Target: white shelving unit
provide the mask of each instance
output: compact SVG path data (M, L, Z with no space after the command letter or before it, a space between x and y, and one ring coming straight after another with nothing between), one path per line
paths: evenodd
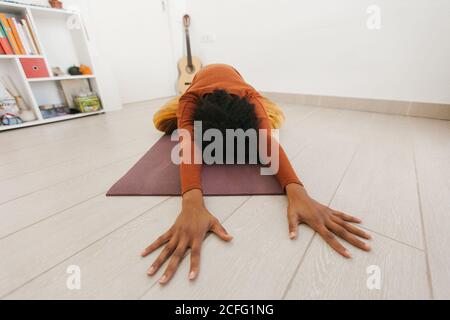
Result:
M82 80L89 81L90 86L103 101L95 71L95 66L89 48L88 36L80 13L71 11L11 3L0 1L0 12L20 18L24 18L27 14L30 18L30 23L36 34L38 43L41 50L41 55L32 55L28 56L18 55L0 55L0 76L8 75L17 87L26 103L32 108L36 116L37 120L14 126L0 126L0 131L3 131L67 120L98 114L108 110L104 103L102 112L85 113L62 116L49 119L44 119L38 106L46 104L61 104L66 102L57 82L64 80L78 81ZM27 78L21 63L22 58L43 58L50 77L46 78ZM93 75L81 76L72 76L68 75L57 77L53 76L52 68L59 67L66 72L69 67L83 64L88 66L93 70Z

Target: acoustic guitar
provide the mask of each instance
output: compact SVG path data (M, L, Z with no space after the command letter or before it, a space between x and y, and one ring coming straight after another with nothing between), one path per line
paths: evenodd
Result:
M187 57L184 57L179 61L178 66L179 71L178 90L180 94L184 94L189 87L191 85L196 74L203 66L201 61L196 57L192 56L191 47L189 28L190 28L191 20L189 15L185 15L183 18L183 22L185 29L186 40L187 50Z

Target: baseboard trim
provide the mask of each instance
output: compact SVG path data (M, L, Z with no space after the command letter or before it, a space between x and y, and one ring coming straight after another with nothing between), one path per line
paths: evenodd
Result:
M325 96L271 92L264 92L263 94L270 99L284 103L298 104L330 108L344 109L361 111L382 113L427 118L443 120L450 120L450 104L443 104L419 102L371 99L346 97Z

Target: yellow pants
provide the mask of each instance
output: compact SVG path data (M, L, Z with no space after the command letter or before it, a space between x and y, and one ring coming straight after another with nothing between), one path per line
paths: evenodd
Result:
M165 133L170 134L177 129L177 111L179 106L179 102L180 96L172 99L168 102L155 114L153 119L156 129ZM263 97L263 104L266 111L268 115L273 129L277 129L281 128L286 117L280 107L268 99Z

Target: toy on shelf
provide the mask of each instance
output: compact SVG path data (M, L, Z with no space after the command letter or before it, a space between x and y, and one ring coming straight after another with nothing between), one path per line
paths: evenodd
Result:
M73 76L76 76L83 75L81 71L80 72L80 67L76 66L73 66L68 69L68 73Z
M92 69L88 66L83 64L78 67L79 66L73 66L68 69L68 73L73 76L88 75L93 75Z
M59 67L54 67L53 69L52 67L52 72L55 77L57 77L64 76L65 74L65 72Z
M52 8L61 9L63 9L63 3L61 1L57 0L49 0L49 3Z
M82 64L79 69L82 74L85 75L92 75L93 73L90 67Z

